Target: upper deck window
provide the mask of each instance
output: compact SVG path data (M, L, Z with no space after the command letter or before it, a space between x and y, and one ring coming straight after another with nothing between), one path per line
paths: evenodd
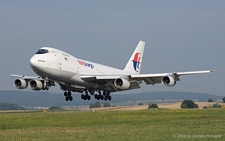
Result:
M35 54L44 54L50 52L46 49L41 49Z

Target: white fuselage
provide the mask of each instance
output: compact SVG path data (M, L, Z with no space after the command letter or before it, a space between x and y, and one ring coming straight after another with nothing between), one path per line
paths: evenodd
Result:
M129 74L129 73L123 70L118 69L95 63L80 59L77 58L67 53L60 50L48 47L44 47L41 49L46 49L50 52L41 54L35 54L30 60L30 65L33 71L40 76L44 78L58 82L63 83L66 85L76 85L85 86L89 87L96 88L98 87L96 83L90 83L82 80L81 77L83 75L93 75L91 74L100 75L113 75L117 74L125 75Z

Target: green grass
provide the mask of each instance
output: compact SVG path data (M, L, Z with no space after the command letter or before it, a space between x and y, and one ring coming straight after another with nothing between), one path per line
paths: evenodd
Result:
M132 140L136 141L151 140L172 140L170 141L179 140L225 140L225 109L203 109L201 110L155 110L133 111L120 111L98 112L46 112L48 113L40 112L16 113L0 113L0 140L3 141L13 140L20 141L44 140L48 141L50 140L54 141L59 140L88 140L92 141L107 140L114 140L118 141L125 140L129 141Z

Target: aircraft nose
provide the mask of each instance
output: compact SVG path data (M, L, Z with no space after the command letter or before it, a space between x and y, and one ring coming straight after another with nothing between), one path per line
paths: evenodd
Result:
M32 67L33 66L37 66L38 60L34 55L30 60L30 66Z

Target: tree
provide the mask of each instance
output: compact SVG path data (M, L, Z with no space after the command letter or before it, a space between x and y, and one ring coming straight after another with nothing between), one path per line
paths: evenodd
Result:
M157 104L153 104L149 103L149 108L158 108L158 105Z
M222 98L223 103L225 103L225 97Z
M143 103L139 103L138 105L143 105Z
M208 102L212 102L214 101L210 98L209 97Z
M198 104L195 103L194 108L199 108Z
M101 107L101 103L100 102L96 102L95 104L95 108L100 108Z
M193 102L192 100L184 100L181 104L181 108L198 108L198 105Z
M186 104L182 103L181 106L181 108L189 108Z
M91 103L89 107L90 108L95 108L95 104L93 103Z
M111 107L111 106L110 102L104 102L103 105L103 107Z
M217 103L213 105L213 108L222 108L220 107L222 106Z

